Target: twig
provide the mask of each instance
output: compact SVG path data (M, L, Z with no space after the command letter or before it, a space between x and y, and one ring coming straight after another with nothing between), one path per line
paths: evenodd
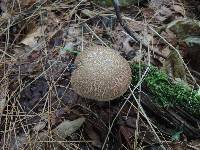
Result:
M140 37L136 34L138 33L136 33L131 30L130 29L126 23L124 22L126 21L123 21L120 11L119 4L118 0L113 0L113 3L115 11L117 18L118 19L120 24L127 33L137 42L142 44L144 49L147 51L148 51L148 49L154 53L158 56L163 58L166 59L166 56L165 56L159 52L155 50L152 48L151 48L145 44L143 40L139 38Z

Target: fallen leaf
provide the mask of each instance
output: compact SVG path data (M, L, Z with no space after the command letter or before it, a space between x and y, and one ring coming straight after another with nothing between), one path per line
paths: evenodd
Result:
M37 0L21 0L19 1L21 6L28 6L33 4L36 3Z
M155 18L160 21L164 21L170 17L173 13L170 9L164 6L161 7L161 8L157 10L155 14Z
M102 144L100 140L100 137L98 133L96 132L95 131L92 127L88 127L86 133L87 131L87 133L89 137L92 141L92 145L94 145L96 147L101 148Z
M164 64L163 69L164 67L164 70L169 74L167 75L171 75L174 79L179 78L185 81L186 81L186 73L184 65L181 59L175 50L171 50L169 55L165 61Z
M131 20L130 23L127 24L130 26L133 31L141 31L145 30L145 26L146 27L144 22L140 21ZM145 10L144 9L144 11L145 11ZM146 9L146 11L147 11L147 10ZM149 15L149 12L148 13ZM127 18L127 20L128 20L128 19Z
M96 16L98 14L93 11L91 11L87 9L83 9L81 12L85 15L91 18Z
M179 13L183 16L185 16L185 10L183 6L177 5L173 5L173 8L175 12Z
M42 26L35 28L27 35L26 36L20 43L21 43L28 46L33 49L35 50L38 49L39 45L40 45L38 39L42 37L43 36L43 32L46 28L46 26Z
M56 128L52 130L53 136L53 138L57 141L62 140L60 139L64 139L68 136L69 136L81 127L85 120L86 119L82 117L77 119L76 120L70 121L67 120L59 124ZM33 142L34 141L36 141L35 148L36 149L44 149L46 144L48 143L38 142L37 143L38 139L40 141L47 141L49 137L49 135L48 131L43 131L45 132L41 132L37 135L32 135ZM58 149L59 149L60 144L58 143L52 143L55 148ZM67 147L66 143L65 145L64 143L65 147Z
M119 130L121 134L122 137L124 138L126 142L129 146L130 148L131 146L131 137L133 137L135 130L135 129L125 126L120 126Z
M14 137L11 139L12 143L11 141L10 145L9 149L11 150L14 150L19 149L17 150L21 149L25 149L24 148L28 141L28 137L24 134L20 134L22 135L19 135L15 137Z
M47 123L48 122L42 121L41 121L33 127L33 131L37 131L36 132L40 131L44 129Z
M182 19L178 19L173 21L167 25L167 29L171 30L178 38L183 39L187 38L189 36L199 36L200 34L200 21L192 19L188 19L184 18Z
M155 10L156 9L156 10L158 9L165 4L164 3L166 0L151 0L149 4L149 8L151 8ZM167 0L168 1L168 0Z
M85 120L86 119L82 117L75 120L71 121L69 121L67 120L58 125L53 131L55 134L56 135L60 138L65 138L73 133L81 127Z

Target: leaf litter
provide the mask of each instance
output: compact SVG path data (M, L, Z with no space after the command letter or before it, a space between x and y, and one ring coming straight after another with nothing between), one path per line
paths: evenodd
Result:
M200 83L199 62L200 58L199 51L199 31L198 10L199 2L194 0L190 2L186 2L181 0L156 0L135 2L123 1L121 7L121 13L124 19L132 31L136 32L137 38L142 40L147 46L151 47L151 52L145 51L136 40L129 36L119 24L112 5L104 3L102 4L95 1L83 0L78 1L72 0L51 1L23 0L18 1L2 0L0 3L0 91L0 144L3 149L106 149L112 150L121 149L161 149L163 145L167 149L198 149L200 136L199 119L192 116L180 108L161 108L152 102L152 98L146 94L141 95L141 103L148 117L145 116L138 104L134 100L133 96L128 93L116 100L109 103L99 103L85 99L79 96L71 89L70 82L71 73L75 67L73 64L75 58L84 48L93 44L93 43L107 45L114 48L120 52L122 56L131 62L149 62L167 71L168 75L177 81L185 82L194 86L192 81L187 77L191 75L185 68L185 65L177 54L169 44L160 37L164 37L173 46L177 48L195 79L198 84ZM192 4L195 5L194 9L186 7ZM185 19L188 16L194 16L193 18ZM151 30L149 26L154 28L156 30Z

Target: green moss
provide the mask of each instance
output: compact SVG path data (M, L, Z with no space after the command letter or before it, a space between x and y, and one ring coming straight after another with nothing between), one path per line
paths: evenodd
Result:
M146 87L153 98L152 99L162 107L170 107L179 106L191 114L195 116L199 116L200 114L200 97L197 91L192 89L188 86L180 82L176 83L170 80L167 75L162 71L156 68L157 67L150 66L147 75L146 75L142 84L142 87ZM138 64L132 64L133 79L132 81L133 85L136 85L139 80L139 72L140 68L143 74L144 72L147 67L148 66L142 65L141 64L141 68Z

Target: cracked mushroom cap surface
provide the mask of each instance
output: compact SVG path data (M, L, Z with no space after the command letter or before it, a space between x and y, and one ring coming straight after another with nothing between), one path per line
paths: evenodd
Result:
M112 49L102 46L92 46L94 47L90 47L83 51L76 57L75 62L76 68L72 73L71 80L71 84L74 91L81 96L90 99L101 101L107 101L115 99L121 96L126 92L128 88L131 83L132 76L131 69L128 62L116 51Z

